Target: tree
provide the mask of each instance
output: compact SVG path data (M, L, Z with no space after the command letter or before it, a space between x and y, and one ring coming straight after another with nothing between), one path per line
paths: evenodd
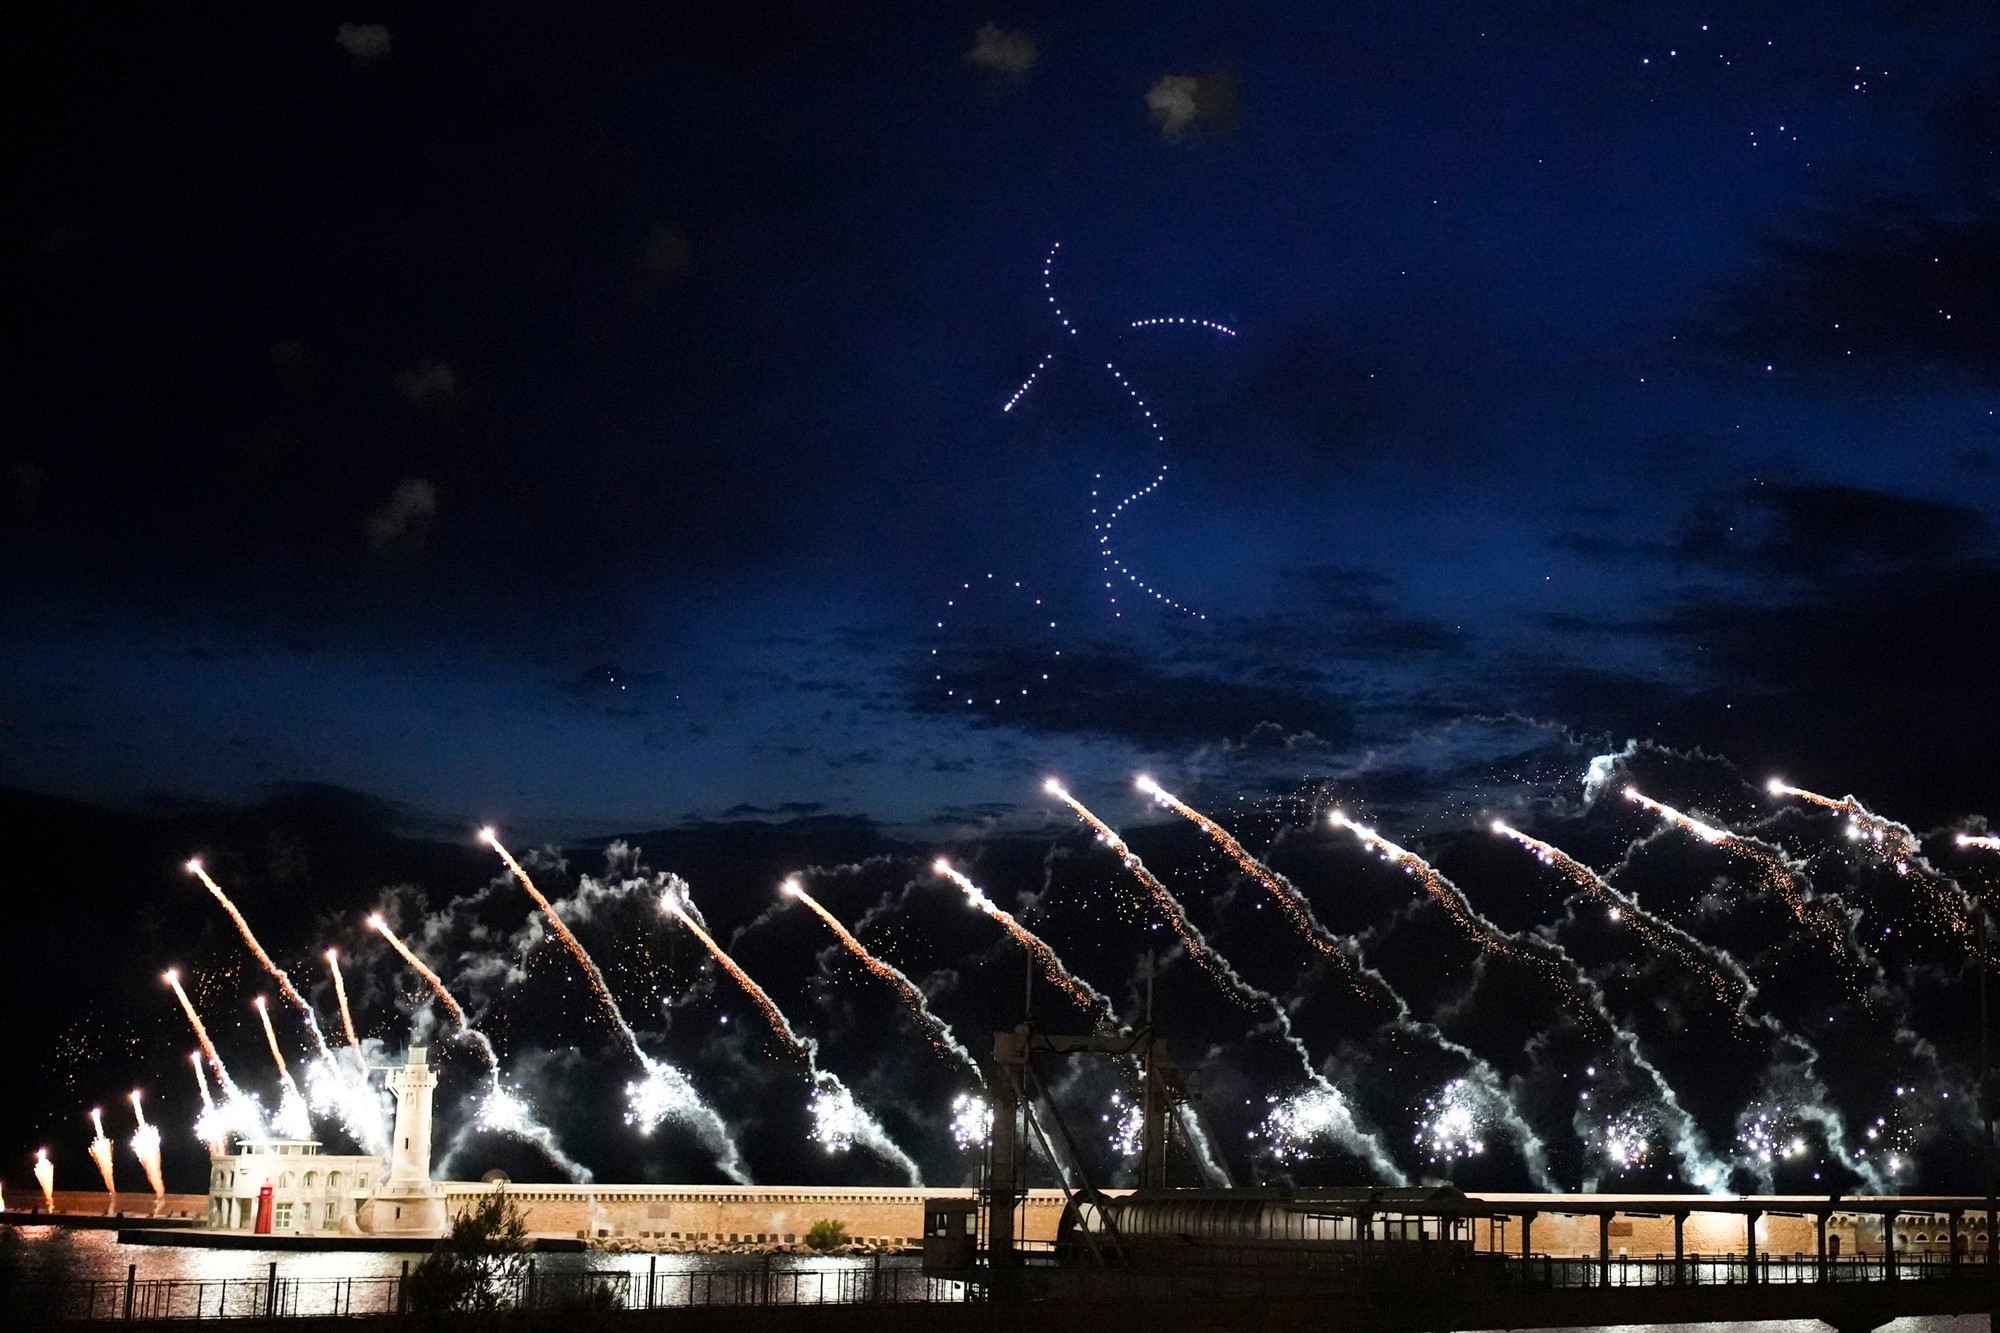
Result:
M821 1219L813 1223L806 1233L805 1242L810 1249L817 1251L828 1251L847 1244L850 1238L843 1222L833 1219Z
M532 1246L521 1211L497 1187L493 1193L456 1217L450 1230L409 1276L409 1309L414 1313L431 1316L492 1313L504 1307L521 1286L529 1270Z

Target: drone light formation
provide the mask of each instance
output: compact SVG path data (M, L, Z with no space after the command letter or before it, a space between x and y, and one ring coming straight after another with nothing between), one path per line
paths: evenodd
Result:
M870 972L891 985L924 1026L934 1049L959 1059L983 1082L977 1059L957 1039L949 1026L932 1011L927 998L905 973L873 954L827 909L806 891L798 879L794 877L783 881L782 892L806 905L825 923Z

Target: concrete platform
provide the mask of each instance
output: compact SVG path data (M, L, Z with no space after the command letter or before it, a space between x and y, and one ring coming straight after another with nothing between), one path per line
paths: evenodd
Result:
M143 1214L126 1214L43 1212L0 1210L0 1225L31 1226L53 1226L77 1229L109 1229L123 1231L140 1228L165 1230L195 1228L199 1220L191 1218L159 1217Z
M437 1243L435 1238L402 1236L259 1234L237 1231L219 1231L202 1228L140 1228L120 1230L119 1243L132 1245L301 1252L395 1252L428 1253ZM541 1252L582 1252L588 1247L581 1239L536 1239L535 1248Z

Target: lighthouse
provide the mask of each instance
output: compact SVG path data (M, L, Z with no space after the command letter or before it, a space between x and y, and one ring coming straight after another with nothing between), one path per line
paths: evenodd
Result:
M415 1042L409 1049L404 1064L390 1069L384 1081L397 1102L388 1173L369 1204L364 1229L376 1233L441 1234L445 1223L444 1193L430 1178L433 1099L438 1078L427 1062L427 1047Z

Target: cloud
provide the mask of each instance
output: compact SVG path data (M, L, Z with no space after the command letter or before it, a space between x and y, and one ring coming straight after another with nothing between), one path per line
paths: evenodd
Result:
M975 44L964 57L969 63L1012 78L1019 78L1035 65L1039 58L1038 48L1033 38L1023 31L1003 29L989 21L975 32Z
M392 38L389 30L385 24L359 24L344 22L337 27L335 42L358 62L370 62L389 54Z
M1220 133L1232 133L1235 128L1239 101L1236 75L1225 66L1202 75L1163 74L1148 91L1145 98L1149 114L1167 141L1177 142L1199 123L1205 122Z
M420 479L400 480L388 500L368 515L363 525L364 537L369 551L377 556L419 554L423 550L437 505L436 489L431 482Z
M457 401L461 389L456 374L448 364L432 360L422 360L412 367L397 371L393 378L397 389L406 400L419 407L434 408L449 406Z

